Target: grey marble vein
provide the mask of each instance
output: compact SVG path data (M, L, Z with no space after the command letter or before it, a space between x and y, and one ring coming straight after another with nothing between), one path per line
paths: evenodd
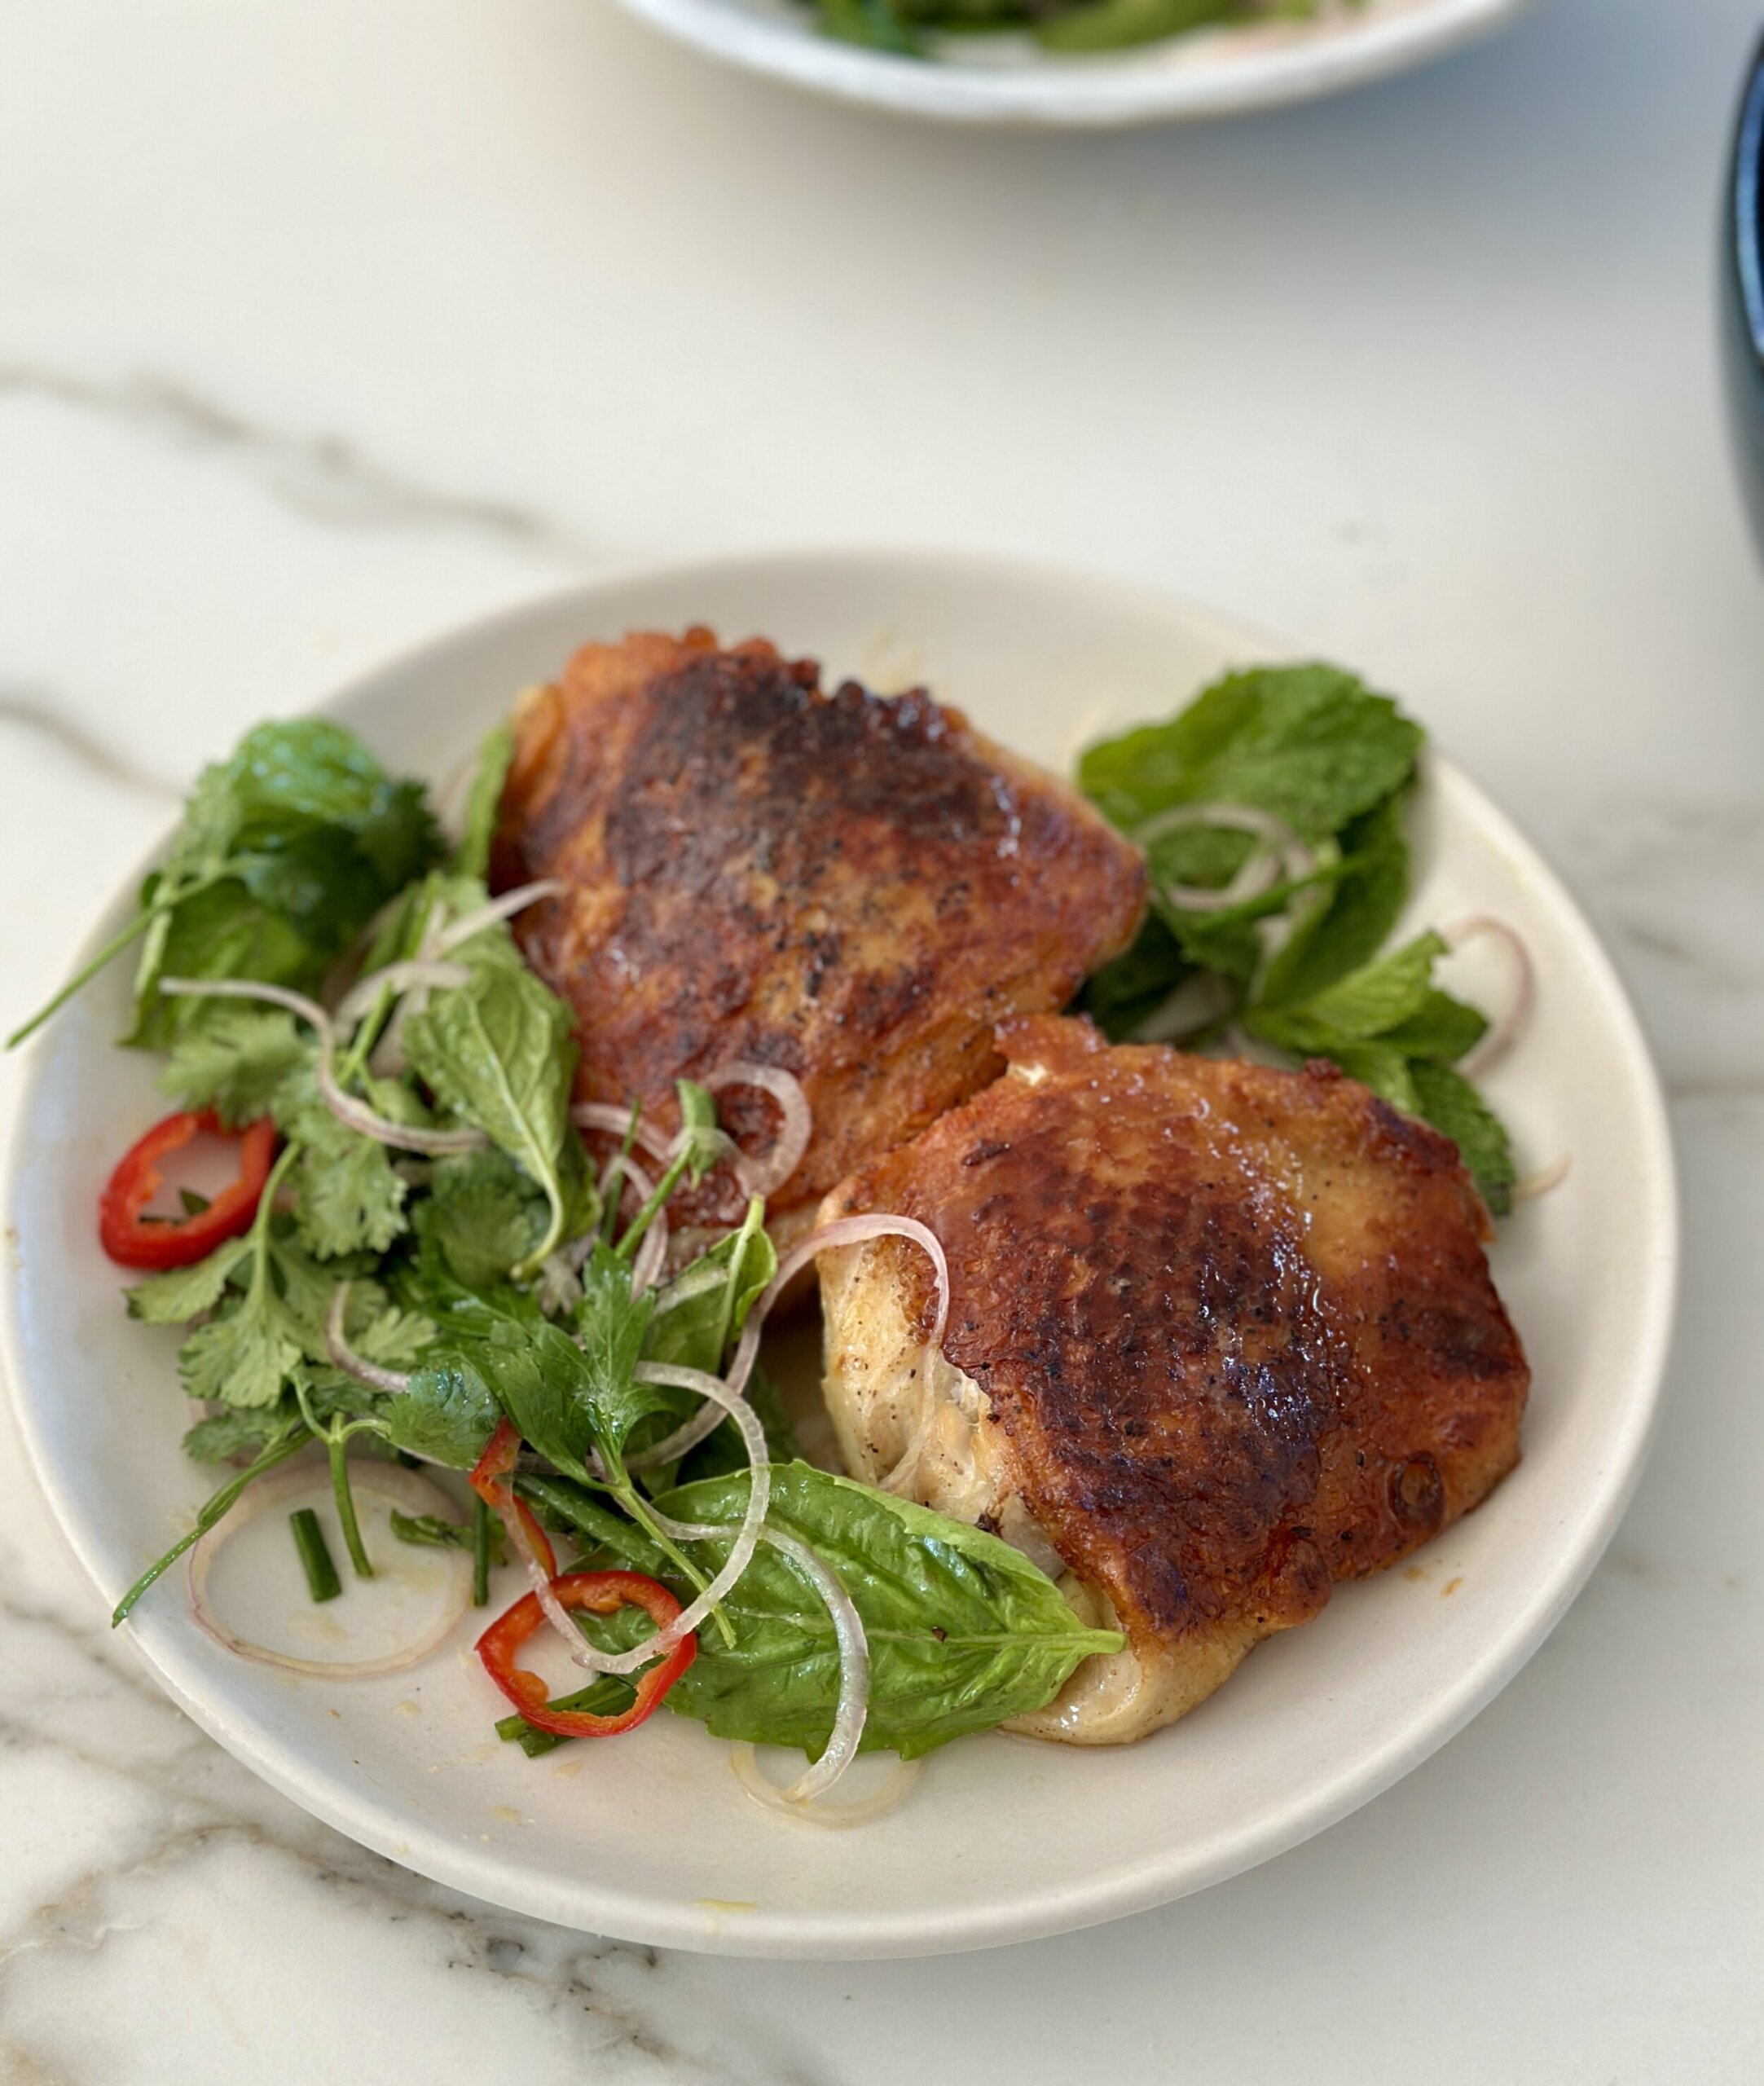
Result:
M127 752L104 742L49 693L0 684L0 729L9 727L50 740L73 759L106 780L156 799L178 800L183 792L176 783L139 765Z
M41 402L98 417L176 447L221 455L242 466L273 497L311 521L354 529L415 528L463 533L574 566L592 550L554 519L527 505L431 484L373 458L354 439L333 432L297 433L251 417L182 380L152 372L105 381L32 359L0 358L0 398Z

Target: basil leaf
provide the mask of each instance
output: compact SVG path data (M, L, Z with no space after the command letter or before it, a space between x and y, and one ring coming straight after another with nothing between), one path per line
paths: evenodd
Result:
M864 1748L894 1747L908 1758L1045 1705L1084 1657L1120 1649L1121 1636L1084 1626L1054 1584L1018 1551L975 1528L799 1463L774 1469L768 1521L809 1544L841 1580L857 1608L870 1640L871 1690ZM724 1605L737 1639L732 1648L702 1632L697 1657L666 1699L677 1711L702 1719L718 1736L821 1750L829 1736L837 1704L839 1660L831 1622L820 1598L776 1551L764 1543ZM657 1503L671 1516L696 1521L738 1523L749 1481L741 1475L686 1485ZM688 1547L706 1573L719 1565L728 1546L706 1542Z
M559 1243L565 1221L565 1192L561 1168L576 1054L570 1013L530 970L475 964L468 983L436 994L428 1006L405 1023L404 1038L410 1063L442 1105L464 1120L482 1129L543 1189L552 1206L551 1221L538 1245L515 1272L526 1276Z

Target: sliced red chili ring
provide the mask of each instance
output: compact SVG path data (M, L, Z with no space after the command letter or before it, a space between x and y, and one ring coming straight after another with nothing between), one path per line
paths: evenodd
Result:
M473 1488L500 1517L517 1551L523 1550L522 1535L548 1578L556 1575L556 1559L549 1538L526 1502L517 1498L509 1481L518 1456L521 1437L512 1422L503 1417L494 1429L468 1478Z
M635 1678L636 1699L625 1712L610 1715L552 1708L548 1686L540 1676L514 1663L517 1651L545 1621L538 1592L530 1591L482 1634L475 1647L487 1673L510 1702L536 1728L561 1736L605 1736L627 1732L647 1719L693 1661L697 1649L696 1633L688 1633L660 1661ZM551 1590L562 1607L605 1615L628 1605L640 1607L662 1629L680 1614L680 1604L665 1587L639 1573L617 1570L566 1573L552 1579Z
M255 1217L274 1157L276 1133L273 1121L266 1116L240 1130L228 1130L211 1110L170 1115L145 1133L120 1160L99 1198L99 1237L104 1251L113 1261L132 1268L161 1270L191 1265L207 1256L220 1243L248 1231ZM202 1133L239 1139L240 1174L201 1209L179 1219L149 1217L145 1212L164 1180L159 1163Z

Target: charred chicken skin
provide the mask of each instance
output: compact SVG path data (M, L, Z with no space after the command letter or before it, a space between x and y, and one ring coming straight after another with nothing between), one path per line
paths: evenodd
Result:
M949 1260L952 1309L940 1353L927 1351L935 1289L925 1256L896 1238L821 1255L828 1398L851 1471L1003 1534L1065 1579L1078 1604L1125 1631L1128 1649L1081 1666L1061 1697L1023 1727L1076 1743L1128 1741L1183 1714L1218 1685L1260 1639L1315 1617L1335 1581L1383 1570L1475 1507L1515 1463L1529 1371L1485 1264L1489 1220L1451 1143L1324 1064L1291 1073L1148 1046L1107 1046L1087 1022L1038 1018L1001 1028L1006 1075L904 1147L860 1171L827 1199L825 1217L882 1210L917 1217L939 1235Z
M1067 786L989 742L921 689L884 700L849 682L824 693L814 662L788 660L760 640L722 649L710 631L693 628L680 638L646 633L578 650L561 680L522 699L491 862L495 889L556 877L568 890L521 913L513 928L532 966L574 1010L581 1050L578 1098L644 1107L645 1120L672 1129L676 1076L704 1080L745 1060L794 1074L812 1111L813 1138L794 1175L768 1199L768 1222L785 1238L805 1227L825 1192L859 1165L919 1132L996 1074L996 1023L1065 1006L1086 975L1131 941L1144 909L1143 861ZM719 1091L723 1122L749 1156L763 1164L781 1126L774 1102L750 1087ZM670 1205L684 1225L737 1221L744 1200L726 1168Z

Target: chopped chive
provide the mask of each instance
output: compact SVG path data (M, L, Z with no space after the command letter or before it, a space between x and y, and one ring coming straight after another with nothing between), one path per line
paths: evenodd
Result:
M490 1559L491 1517L489 1506L481 1496L473 1498L473 1581L472 1601L474 1607L482 1608L488 1604Z
M362 1578L371 1578L375 1575L361 1536L348 1475L345 1443L341 1434L332 1434L328 1441L328 1451L334 1496L346 1546L356 1576Z
M618 1675L602 1675L587 1688L550 1703L551 1709L569 1712L584 1711L600 1715L618 1715L630 1707L636 1690ZM498 1720L495 1727L499 1737L505 1742L517 1742L528 1758L538 1758L569 1741L562 1735L540 1731L517 1712Z
M290 1528L305 1573L311 1600L317 1604L337 1598L341 1592L341 1584L315 1511L309 1507L294 1511L289 1516Z

